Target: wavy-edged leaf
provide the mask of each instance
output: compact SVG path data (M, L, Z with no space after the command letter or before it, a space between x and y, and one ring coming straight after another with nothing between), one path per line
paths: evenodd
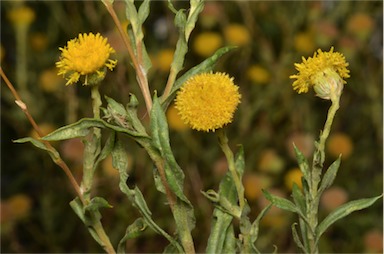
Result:
M341 160L341 156L339 156L339 158L331 164L329 168L328 168L321 181L321 182L318 193L319 197L323 192L324 190L330 187L333 183L336 177L338 170L340 166Z
M368 207L372 205L379 199L384 195L380 195L372 198L368 198L351 201L337 208L326 217L318 226L316 230L316 233L317 237L316 241L318 241L320 237L328 228L330 226L337 221L355 211L361 210Z
M48 152L48 153L51 157L53 161L57 161L60 157L59 153L55 150L50 149L46 147L46 145L42 142L38 140L31 137L25 137L27 138L23 138L12 141L15 143L24 143L28 142L32 143L35 147L39 148Z
M135 238L141 235L141 234L147 227L147 225L144 219L142 218L138 218L132 224L127 227L125 234L118 244L117 253L126 253L125 246L125 244L127 240Z
M51 141L56 141L69 139L83 137L87 136L89 133L91 128L95 127L100 128L108 128L118 132L126 134L134 138L144 138L149 139L149 136L145 135L145 134L134 131L121 127L110 124L101 119L89 118L83 118L77 122L69 125L64 126L56 130L42 138L42 140Z
M128 172L127 174L128 164L128 159L124 148L122 143L117 139L113 150L112 151L112 163L114 168L118 169L120 176L119 188L128 198L134 207L138 209L148 226L157 233L163 235L179 252L183 252L183 249L179 243L161 228L154 222L152 218L152 214L148 207L146 202L140 190L137 186L135 188L131 189L127 186L126 182L128 178Z

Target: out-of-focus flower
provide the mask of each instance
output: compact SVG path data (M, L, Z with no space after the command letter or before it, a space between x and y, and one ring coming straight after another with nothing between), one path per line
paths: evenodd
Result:
M333 46L329 52L324 52L320 49L316 52L315 52L313 57L309 57L308 59L302 58L303 62L299 64L297 62L295 66L299 73L289 77L292 79L298 79L293 82L293 89L296 90L299 94L308 92L309 87L313 86L317 96L324 99L331 99L331 97L340 96L344 85L346 83L345 78L349 78L349 71L346 66L350 65L345 61L345 57L341 53L333 52Z
M248 30L244 25L238 24L230 24L224 28L224 34L225 38L228 43L228 44L236 46L244 46L250 43L251 38L250 34Z
M233 78L230 78L226 73L214 73L204 73L192 77L183 85L178 93L175 101L175 105L183 121L193 129L207 132L222 128L223 126L232 122L233 115L240 101L241 96L238 91L238 87L233 82Z
M40 52L46 49L48 45L48 39L46 35L42 33L33 33L32 35L31 33L30 39L31 47L35 50L39 52Z
M228 164L227 160L224 155L214 163L213 170L214 175L216 178L217 179L222 179L224 176L228 171Z
M259 171L268 173L272 173L276 174L281 172L284 167L285 162L284 161L277 153L274 149L268 149L262 152L258 166Z
M351 154L353 151L353 143L350 137L347 135L343 133L337 133L330 135L330 136L327 143L327 150L333 157L337 157L341 154L344 159L348 158Z
M66 140L62 143L61 150L64 158L66 158L73 161L73 162L80 163L83 161L84 144L83 143L80 138L76 138L74 139L70 139Z
M154 62L155 67L161 71L163 72L167 72L169 71L173 60L174 54L174 50L170 49L164 49L160 51L159 51Z
M3 46L2 45L1 43L0 45L0 62L2 62L5 55L5 51Z
M56 130L56 126L50 123L42 123L38 125L40 126L39 127L44 136L47 135L55 130ZM30 136L33 138L38 139L39 137L35 130L33 128L30 132Z
M54 69L47 69L42 72L39 79L39 85L42 89L43 91L51 93L58 91L63 83L63 79L58 76L56 70Z
M193 50L199 55L203 57L208 57L210 56L218 49L223 45L223 40L219 33L212 32L202 32L196 36L193 42Z
M314 142L315 140L312 134L304 133L292 133L287 140L286 146L288 151L291 158L296 158L296 155L294 150L293 143L297 147L304 156L308 158L313 152L314 150Z
M298 187L302 188L302 183L301 179L303 175L303 174L299 168L292 168L294 169L290 169L286 174L284 178L285 184L286 187L290 190L292 190L293 186L294 182L295 183L299 186Z
M324 191L321 197L320 203L322 208L329 212L332 211L341 205L347 202L348 200L348 193L343 188L335 186L333 186L328 189Z
M372 17L366 13L357 13L353 15L347 20L347 25L346 27L348 32L352 34L358 38L358 39L363 40L367 39L372 32L374 28L374 21Z
M326 47L332 43L335 39L339 37L339 31L336 24L332 21L326 20L319 18L319 20L312 26L311 31L313 31L317 45L321 46Z
M117 60L110 59L110 54L116 51L108 44L107 39L103 37L98 33L95 36L93 33L85 34L79 34L79 37L68 41L67 45L63 48L59 48L62 52L60 59L61 60L55 64L59 70L58 75L63 75L66 77L67 81L66 85L77 83L82 75L84 78L83 85L93 85L98 83L105 78L106 68L113 70L117 63Z
M271 184L271 179L265 176L255 173L247 173L243 175L243 180L244 192L245 196L248 201L252 201L256 200L260 197L262 192L261 191L262 189L269 188Z
M220 3L211 1L207 1L205 4L204 8L199 17L198 21L201 25L203 27L207 29L209 29L215 26L218 22L223 12L222 6Z
M13 196L2 202L1 207L1 221L2 223L9 222L13 222L22 219L26 217L30 214L31 207L32 205L32 201L27 195L23 194L17 194Z
M11 22L16 26L27 26L33 22L35 18L35 14L34 10L29 7L25 6L18 6L13 9L8 13L8 17Z
M310 32L303 32L296 34L294 38L294 44L296 51L297 51L304 54L308 54L314 51L316 46L313 34Z
M383 233L380 231L376 229L375 229L367 232L364 236L365 253L383 253Z
M173 103L172 105L169 106L167 111L166 114L168 122L169 127L174 130L179 131L183 131L189 129L188 125L185 124L178 113L178 111L175 107Z
M247 77L252 81L257 84L266 84L270 81L271 77L271 75L269 71L261 65L256 64L250 66L247 71Z

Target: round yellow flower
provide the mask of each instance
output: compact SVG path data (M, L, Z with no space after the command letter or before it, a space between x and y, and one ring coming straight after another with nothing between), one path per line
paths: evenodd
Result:
M183 131L190 128L183 122L183 121L178 113L178 110L176 109L174 104L173 104L169 106L167 111L166 114L168 122L169 127L174 130L179 131Z
M257 64L250 66L247 71L247 77L252 81L257 84L266 84L270 81L271 77L271 75L269 71L262 66Z
M231 122L232 122L233 115L240 101L241 96L238 91L238 86L234 85L233 78L230 78L226 73L214 73L210 72L197 75L189 79L181 88L176 97L175 106L178 110L183 121L193 129L201 131L214 131Z
M350 77L347 67L349 65L342 54L337 52L333 52L334 48L332 47L329 52L324 52L320 49L315 52L313 58L309 57L308 59L302 58L303 62L294 64L299 73L295 75L291 75L290 78L295 80L292 85L294 90L297 90L298 94L308 92L309 86L314 86L316 92L319 97L326 99L330 96L327 92L335 90L340 93L342 89L342 85L346 83L343 79ZM330 79L326 78L330 76Z
M100 81L104 79L106 72L106 67L112 70L117 65L117 60L109 59L111 53L116 51L108 44L107 39L103 37L98 33L95 36L93 33L83 34L79 34L79 37L68 41L67 46L63 48L59 48L62 52L60 59L61 60L55 64L59 69L58 75L63 75L66 77L67 81L66 85L73 84L79 81L80 77L84 75L84 85L91 85L99 83Z

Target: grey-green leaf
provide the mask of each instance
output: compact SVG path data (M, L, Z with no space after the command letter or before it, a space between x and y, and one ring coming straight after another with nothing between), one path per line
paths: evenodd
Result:
M124 237L120 240L119 245L118 243L117 253L126 253L125 246L126 241L137 237L147 228L147 224L146 224L144 219L142 218L138 218L132 224L127 227Z
M309 170L309 165L307 160L303 154L301 152L296 146L297 145L293 144L294 149L299 166L300 169L303 174L304 177L307 182L310 183Z
M368 198L351 201L339 207L328 215L319 225L316 230L317 234L317 238L316 240L318 241L320 237L327 229L330 226L337 221L355 211L361 210L370 206L374 204L378 199L382 198L383 195L379 195L379 196L371 198Z
M294 202L298 208L299 208L302 213L302 214L306 214L306 209L305 198L302 192L296 183L293 183L292 191L292 195Z
M48 152L48 153L51 157L53 161L55 161L59 159L60 157L59 153L55 150L51 149L48 149L44 143L39 140L35 139L31 137L25 137L27 138L23 138L12 141L15 143L20 143L31 142L35 147L39 148Z
M266 199L270 201L272 204L279 208L296 213L298 212L298 210L296 206L290 201L284 198L282 198L272 194L265 190L262 190Z
M341 156L334 162L333 162L327 170L322 179L319 189L318 195L321 195L324 190L328 188L333 184L334 180L336 177L341 161Z
M296 229L296 227L297 223L293 223L291 227L292 231L292 235L294 240L296 244L303 252L304 253L308 253L308 252L305 248L302 242L301 241Z

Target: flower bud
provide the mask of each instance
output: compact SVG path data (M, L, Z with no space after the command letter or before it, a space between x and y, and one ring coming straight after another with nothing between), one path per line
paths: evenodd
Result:
M328 68L320 72L313 76L314 90L317 96L323 99L330 100L332 100L341 96L343 89L343 81L339 75L336 71L330 68Z

